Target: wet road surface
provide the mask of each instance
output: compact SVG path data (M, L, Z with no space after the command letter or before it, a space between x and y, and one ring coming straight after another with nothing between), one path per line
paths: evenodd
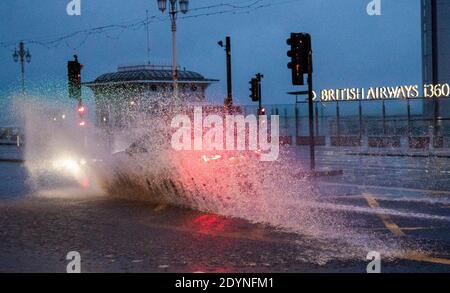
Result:
M344 176L311 179L314 189L320 196L322 209L331 217L349 219L347 229L354 234L368 235L368 243L350 248L353 235L339 239L317 237L284 231L266 224L251 223L243 219L228 218L192 210L113 199L106 196L84 195L82 190L73 192L76 196L62 198L57 195L67 194L67 190L53 190L51 197L28 196L31 191L23 182L27 172L21 164L0 163L0 268L0 272L65 272L68 262L65 258L69 251L80 251L83 272L356 272L365 273L368 262L366 258L372 239L389 244L384 248L393 250L385 255L381 252L383 272L450 272L450 206L449 159L363 157L332 153L322 153L318 166L344 169Z

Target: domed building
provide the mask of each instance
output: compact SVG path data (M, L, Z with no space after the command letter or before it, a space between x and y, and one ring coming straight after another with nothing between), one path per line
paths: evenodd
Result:
M151 114L170 102L168 99L173 99L173 95L172 66L144 65L138 65L136 66L119 66L117 72L104 74L98 77L93 82L89 82L82 84L88 87L93 91L95 100L97 124L99 126L107 126L113 128L121 128L129 126L136 114L141 113L146 113ZM184 104L200 104L205 101L205 96L207 88L213 83L218 82L218 80L212 79L208 79L196 72L184 70L178 70L178 89L180 102Z

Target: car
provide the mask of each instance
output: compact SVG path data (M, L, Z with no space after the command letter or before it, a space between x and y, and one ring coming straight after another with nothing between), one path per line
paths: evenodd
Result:
M254 172L259 168L259 151L176 151L168 147L157 148L152 141L152 136L147 135L133 143L126 150L113 154L110 160L102 162L103 168L101 178L102 185L107 193L122 198L137 200L143 200L154 203L161 203L187 207L211 206L224 205L231 202L231 193L252 197L258 193L254 187L258 183Z

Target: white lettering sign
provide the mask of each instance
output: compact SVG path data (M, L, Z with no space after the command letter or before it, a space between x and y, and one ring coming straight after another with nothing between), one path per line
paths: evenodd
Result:
M438 84L434 85L430 84L425 84L423 87L423 92L420 91L419 85L409 85L385 87L356 88L330 89L322 89L320 95L320 99L322 102L345 101L370 100L397 99L431 98L443 98L450 97L450 84Z

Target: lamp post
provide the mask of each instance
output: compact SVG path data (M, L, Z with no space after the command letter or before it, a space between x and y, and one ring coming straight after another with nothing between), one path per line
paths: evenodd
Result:
M25 92L25 67L24 65L25 61L30 64L31 60L31 55L28 49L26 51L25 49L23 41L22 40L19 44L19 50L15 49L13 55L13 61L17 63L20 59L21 69L21 74L22 94L26 93Z
M176 44L176 32L177 28L176 23L178 11L184 14L188 13L189 5L189 0L169 0L170 4L170 8L169 12L171 20L172 36L172 66L173 88L173 92L174 98L178 99L178 71L177 67ZM163 14L167 8L167 0L157 0L158 8Z

